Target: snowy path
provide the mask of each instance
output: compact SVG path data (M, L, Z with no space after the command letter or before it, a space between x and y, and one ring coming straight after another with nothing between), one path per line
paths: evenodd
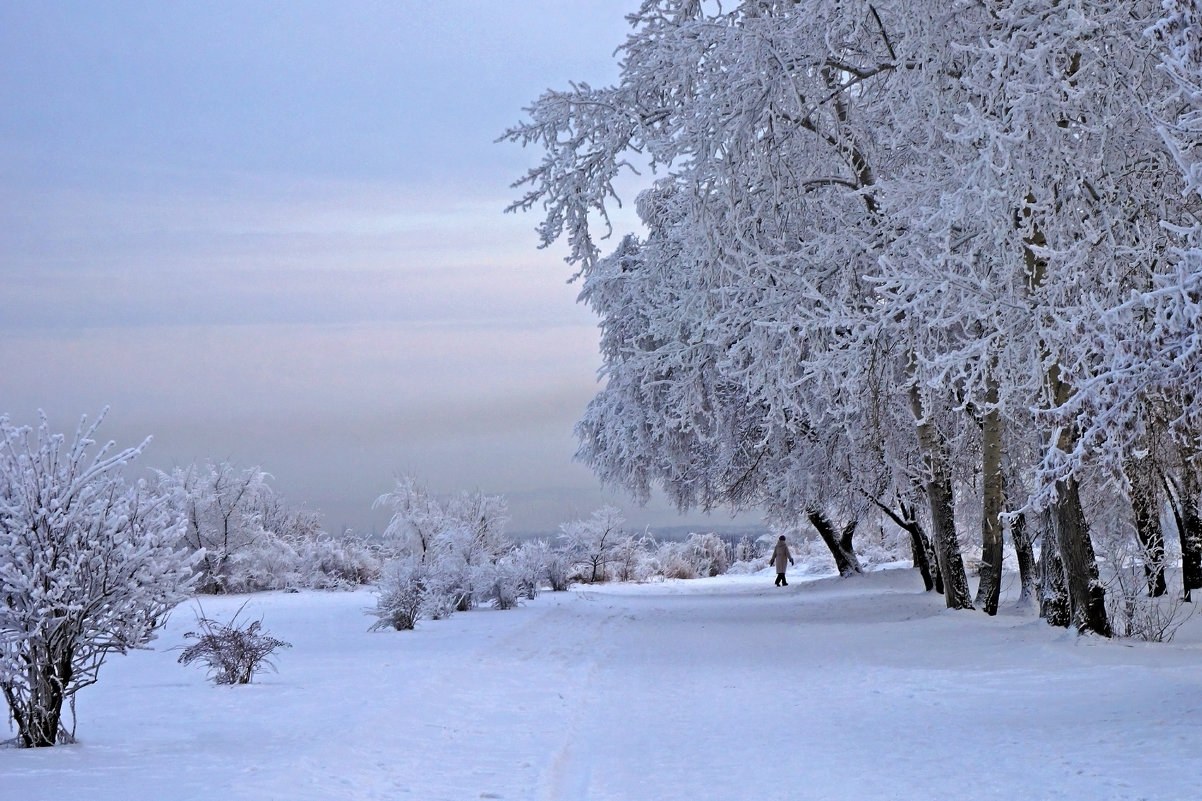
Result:
M155 651L115 659L80 699L79 745L36 751L0 749L0 801L51 799L209 799L315 801L327 799L526 799L533 801L772 799L1185 799L1202 797L1202 652L1197 621L1170 646L1142 646L1075 638L1027 618L946 612L937 596L923 594L912 571L891 571L847 581L825 580L776 589L765 575L642 586L606 586L543 596L516 612L479 611L421 625L418 631L367 633L370 593L253 596L244 614L263 615L265 629L295 645L279 656L280 671L246 688L207 686L199 670L174 665L174 651L194 617L187 607L178 611ZM244 599L206 599L207 614L223 619Z

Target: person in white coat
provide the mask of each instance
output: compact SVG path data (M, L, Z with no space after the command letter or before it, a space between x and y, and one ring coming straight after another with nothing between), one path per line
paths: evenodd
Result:
M795 564L784 535L781 535L776 544L769 565L775 565L777 572L775 586L787 586L786 573L787 565Z

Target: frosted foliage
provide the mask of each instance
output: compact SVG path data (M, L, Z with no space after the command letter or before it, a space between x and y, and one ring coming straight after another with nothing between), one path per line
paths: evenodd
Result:
M611 506L605 506L595 511L587 520L572 520L560 525L560 538L565 552L573 559L577 573L586 582L604 581L611 578L610 572L617 555L617 549L624 536L623 525L625 521L619 509Z
M377 605L371 612L378 620L371 628L377 630L390 627L399 631L412 630L425 611L425 571L421 563L411 557L391 561L382 572L377 588Z
M68 735L62 721L63 703L71 701L79 690L96 682L106 656L146 646L169 611L188 594L192 559L174 548L185 524L163 493L143 482L127 483L121 472L141 451L143 446L117 451L111 443L98 447L94 437L98 423L81 422L72 440L51 432L44 417L37 429L12 426L6 416L0 418L0 686L18 730L21 746L48 746Z
M394 559L385 568L377 614L384 620L394 619L388 597L406 597L398 585L419 585L420 617L442 619L457 611L467 611L484 602L500 608L512 608L521 596L531 594L530 583L535 580L528 558L510 554L514 546L504 534L507 507L504 498L467 490L441 498L419 484L410 476L399 477L395 490L379 497L375 505L393 508L393 515L384 533L386 546Z
M271 493L267 482L269 475L258 467L240 469L228 462L207 462L174 469L169 473L160 473L160 487L162 491L172 493L185 516L187 524L180 541L184 547L201 554L198 564L199 576L197 590L207 593L220 593L247 589L241 586L231 586L231 564L264 537L264 506Z
M946 4L854 3L738 4L726 12L715 4L649 1L633 19L636 27L624 46L622 80L611 89L546 94L530 109L531 121L510 131L511 140L545 147L545 160L522 181L531 191L517 208L541 200L548 210L543 241L565 236L583 276L582 298L602 316L603 385L579 425L580 455L606 481L626 487L643 500L657 484L679 505L759 507L783 519L796 519L815 498L850 509L863 490L877 497L910 492L918 465L912 419L903 401L908 380L903 340L871 331L861 318L874 308L876 285L867 281L896 222L884 217L881 199L891 181L910 180L905 157L914 151L911 87L897 71L902 64L938 62L953 15ZM583 216L609 202L608 170L631 153L643 154L661 176L637 198L646 236L626 236L609 255L600 256Z
M1197 150L1202 134L1202 8L1196 0L1163 0L1165 15L1149 33L1164 44L1163 61L1166 70L1176 85L1182 106L1175 119L1165 121L1164 134L1185 177L1187 190L1196 193L1202 192L1202 157Z
M660 545L656 557L660 572L667 578L692 579L713 577L727 573L732 562L729 548L723 539L712 533L692 533L684 542L671 542Z
M381 560L373 547L348 533L338 538L325 533L319 513L302 507L290 506L269 487L269 474L259 467L240 468L228 462L207 462L159 474L160 487L171 494L188 522L179 545L189 551L199 553L197 590L206 593L238 593L291 588L345 588L373 581L379 574Z
M478 491L463 491L447 497L437 496L410 476L398 478L395 491L379 496L374 506L392 508L393 515L384 531L384 539L396 554L417 556L420 560L429 556L454 555L471 565L495 558L510 547L504 535L507 507L503 497L486 495Z
M1201 319L1197 230L1182 227L1199 216L1199 14L1193 0L1023 0L1002 4L921 0L704 3L687 0L646 0L620 50L620 78L610 87L574 86L542 95L505 137L538 150L542 160L517 183L524 192L512 209L542 209L541 243L566 239L584 301L601 317L602 386L578 423L579 455L603 480L646 500L658 486L679 506L759 508L773 521L795 524L810 506L837 510L837 519L861 519L867 504L908 507L937 484L959 499L1004 483L1008 510L1049 502L1059 481L1074 473L1116 475L1126 459L1147 446L1141 407L1156 390L1165 395L1177 433L1197 432L1196 399L1169 388L1198 385ZM642 164L650 168L635 206L644 228L601 247L618 176ZM1001 454L983 479L984 425ZM959 532L935 531L949 559Z

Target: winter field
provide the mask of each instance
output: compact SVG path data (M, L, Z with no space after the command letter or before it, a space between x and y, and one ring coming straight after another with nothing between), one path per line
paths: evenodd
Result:
M111 800L525 799L543 801L602 799L1007 799L1191 799L1202 795L1202 618L1190 621L1167 646L1075 636L1007 606L998 617L946 610L912 570L897 568L848 579L796 575L788 588L773 588L772 573L646 584L581 585L565 593L545 593L515 611L480 610L419 624L415 632L368 632L371 592L305 592L205 598L204 612L225 620L245 601L247 614L294 647L278 654L279 673L264 673L249 687L212 686L200 668L175 664L185 631L194 625L195 603L179 607L152 649L113 659L78 700L78 744L47 749L0 748L0 799Z

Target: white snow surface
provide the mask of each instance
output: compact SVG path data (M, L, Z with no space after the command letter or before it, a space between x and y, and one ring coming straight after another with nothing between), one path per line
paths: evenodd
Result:
M1171 644L1154 645L1076 636L1009 607L997 617L948 611L912 570L896 569L848 579L797 577L786 589L772 586L773 573L638 585L599 585L543 595L514 611L479 610L420 624L415 632L368 632L374 597L369 591L282 593L203 599L206 615L225 620L245 602L244 619L262 618L265 630L294 645L277 656L278 673L264 673L249 686L213 687L200 669L176 664L184 632L194 625L196 604L181 605L152 649L112 659L78 700L78 744L44 749L0 748L0 800L109 800L528 799L533 800L798 799L1182 799L1202 797L1202 624L1192 619Z

